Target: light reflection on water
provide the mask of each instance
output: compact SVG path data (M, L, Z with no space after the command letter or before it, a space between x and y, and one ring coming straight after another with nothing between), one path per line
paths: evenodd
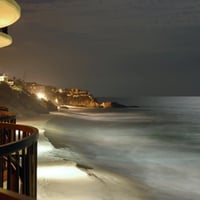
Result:
M200 200L200 194L199 188L200 182L200 160L199 156L200 150L200 125L199 121L200 117L200 97L180 97L172 98L168 97L166 98L156 98L144 99L141 101L142 107L138 109L129 108L129 109L112 109L108 112L105 110L85 110L69 111L66 113L62 113L62 117L57 116L48 123L47 135L55 145L60 148L68 147L73 151L77 152L81 155L78 159L84 158L91 164L95 166L100 166L132 178L139 180L150 187L157 198L164 200L173 200L177 199L186 200ZM51 134L51 127L56 126L58 130L55 138L55 132ZM64 151L61 156L65 157Z

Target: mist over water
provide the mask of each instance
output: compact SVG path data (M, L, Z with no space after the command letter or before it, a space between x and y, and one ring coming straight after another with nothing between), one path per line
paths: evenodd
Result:
M140 105L139 108L108 109L97 110L93 109L69 110L55 113L46 125L46 135L57 149L56 155L65 159L69 159L96 167L100 167L122 175L138 181L149 188L147 192L151 192L156 199L165 200L200 200L200 194L199 188L200 182L200 125L199 121L200 117L200 97L152 97L148 98L122 100L128 105Z

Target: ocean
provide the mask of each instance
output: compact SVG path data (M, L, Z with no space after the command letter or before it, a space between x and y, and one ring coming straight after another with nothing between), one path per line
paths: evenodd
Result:
M138 105L138 108L134 107L105 109L69 109L65 111L52 113L51 118L45 125L45 135L56 148L55 155L66 160L71 160L92 168L101 168L126 177L133 181L137 181L146 188L146 192L151 194L153 199L164 200L200 200L200 101L200 97L140 97L142 98L117 99L117 102L128 105Z

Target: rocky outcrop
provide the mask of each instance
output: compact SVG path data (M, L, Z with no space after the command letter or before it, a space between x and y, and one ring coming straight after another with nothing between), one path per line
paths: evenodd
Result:
M103 108L124 108L127 106L118 103L116 102L111 102L107 101L109 102L103 102L99 105Z
M110 101L100 102L95 98L93 96L89 91L76 88L71 88L59 89L53 86L47 86L33 82L31 83L29 82L25 83L25 88L31 93L37 95L37 93L43 93L43 96L54 104L59 107L64 107L68 106L92 108L125 108L126 106L119 103Z
M86 90L82 90L77 88L70 88L60 89L53 86L48 86L40 84L33 82L31 83L29 82L24 84L26 89L31 93L37 95L38 93L42 93L43 95L44 96L55 105L59 107L62 105L76 106L81 107L100 107L100 105L96 99L94 98L90 92Z
M57 93L56 96L58 104L61 105L77 106L80 107L100 107L100 105L98 101L94 98L93 97L91 94L87 93L80 93L72 94L67 92L63 92L61 93Z

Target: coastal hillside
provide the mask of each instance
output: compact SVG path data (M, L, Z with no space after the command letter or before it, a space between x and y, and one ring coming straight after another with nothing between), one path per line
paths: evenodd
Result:
M63 106L66 108L76 107L93 108L111 108L118 107L116 108L127 107L116 102L108 101L100 101L91 94L88 90L84 90L77 88L59 88L52 86L41 84L34 82L26 82L22 80L14 78L15 79L9 79L9 77L4 74L1 76L0 87L0 106L6 106L11 112L15 113L19 117L26 117L33 116L39 114L43 114L51 112L49 111L54 111Z
M74 107L95 108L102 108L127 107L116 102L108 101L100 101L96 98L87 90L85 90L77 88L68 88L60 89L62 88L57 88L54 86L49 86L32 82L25 82L24 85L25 89L31 93L40 96L40 97L50 101L54 104L59 107L64 105L66 107Z
M27 91L20 85L13 87L10 86L6 83L1 81L0 86L0 106L4 106L8 108L9 110L10 111L16 114L18 118L35 116L39 114L46 114L50 112L48 111L56 110L56 106L54 106L51 102L43 100L39 100L35 95L31 94Z
M31 93L41 97L42 98L47 100L47 99L57 106L65 105L68 106L88 107L92 107L94 108L101 107L100 103L93 96L89 91L76 88L68 88L60 89L62 88L57 88L54 86L49 86L32 82L25 82L24 85L25 89Z

